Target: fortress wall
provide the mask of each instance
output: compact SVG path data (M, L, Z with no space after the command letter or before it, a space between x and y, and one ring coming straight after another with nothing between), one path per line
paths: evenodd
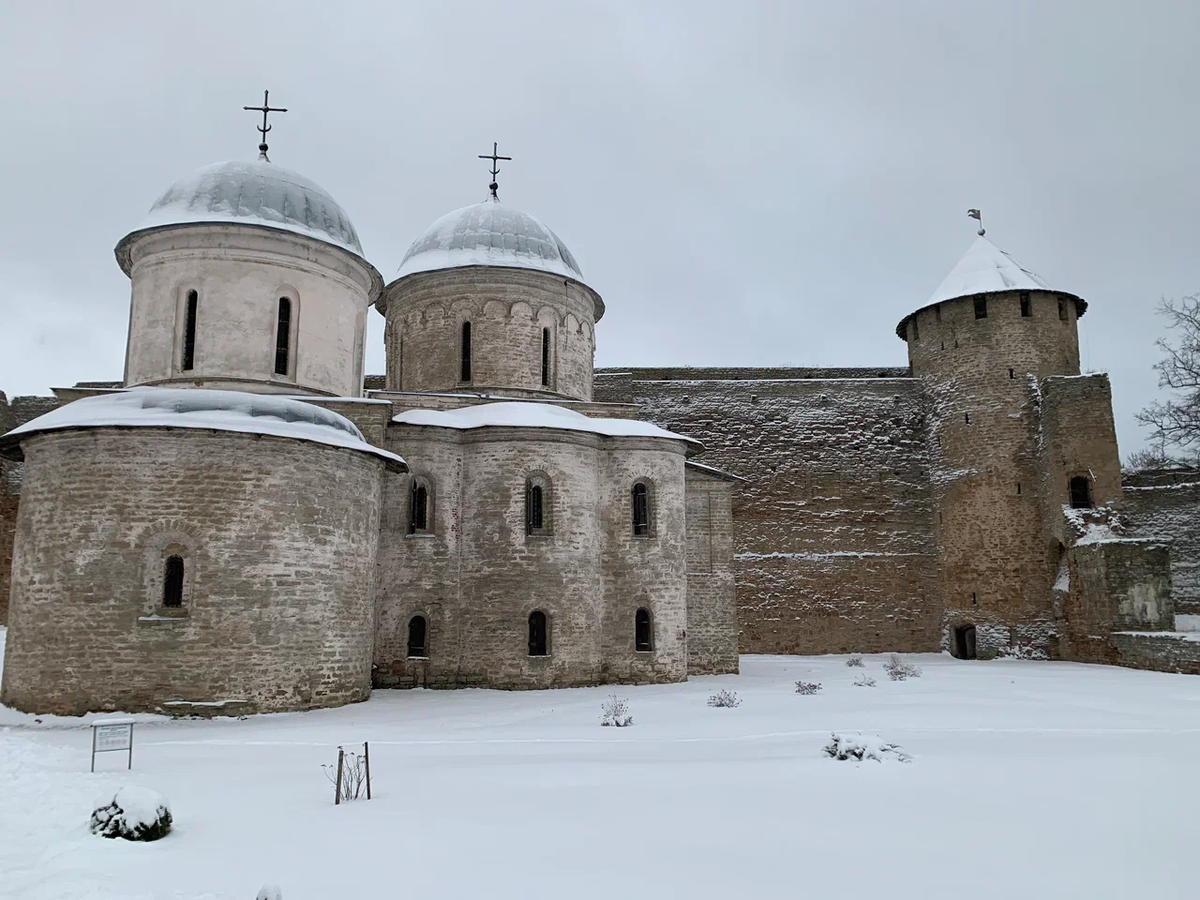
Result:
M739 668L736 576L733 565L734 541L732 510L733 496L739 484L688 466L686 470L686 525L688 674L722 674L737 673Z
M1129 534L1139 537L1163 539L1169 542L1173 593L1177 614L1200 614L1200 530L1195 526L1200 520L1200 470L1162 470L1125 474L1122 495L1122 518Z
M654 369L596 378L597 400L641 403L643 418L703 441L707 450L698 460L748 479L733 495L736 582L742 653L808 653L936 650L939 646L942 608L937 581L938 562L933 536L931 491L925 439L926 411L920 382L907 378L877 376L886 369L850 370L866 377L787 379L787 373L834 370ZM777 377L751 379L753 372Z

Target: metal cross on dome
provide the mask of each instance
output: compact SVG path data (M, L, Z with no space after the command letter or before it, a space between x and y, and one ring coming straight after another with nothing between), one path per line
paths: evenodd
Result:
M266 135L272 128L267 122L267 117L269 112L287 112L287 108L273 108L269 106L269 90L264 90L264 101L261 107L244 106L243 109L249 111L258 111L262 112L263 118L262 126L257 128L262 137L262 141L259 146L260 154L260 159L269 161L267 155L268 146L266 142Z
M498 163L499 160L511 161L512 157L502 156L498 156L498 143L494 141L493 148L493 153L489 155L480 154L479 158L484 159L488 159L492 161L492 167L491 172L492 178L492 182L489 186L493 199L498 200L498 188L497 177L499 172Z

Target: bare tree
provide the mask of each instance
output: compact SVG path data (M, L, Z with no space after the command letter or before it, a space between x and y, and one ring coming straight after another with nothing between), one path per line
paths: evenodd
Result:
M1165 401L1154 401L1137 415L1138 422L1152 429L1150 439L1153 449L1147 451L1135 461L1139 464L1155 463L1170 464L1180 461L1194 462L1200 454L1200 293L1177 300L1162 300L1158 312L1165 317L1173 334L1170 338L1162 338L1155 342L1164 355L1154 367L1159 374L1159 386L1172 392ZM1175 450L1174 458L1166 452L1168 447ZM1129 461L1132 467L1138 454L1134 454Z

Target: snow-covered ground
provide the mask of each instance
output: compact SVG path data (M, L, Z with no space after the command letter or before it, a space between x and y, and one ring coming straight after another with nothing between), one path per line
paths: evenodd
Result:
M1050 662L966 662L931 655L909 657L925 669L920 679L891 683L876 657L866 657L866 670L845 667L845 657L743 657L741 676L697 678L683 685L617 688L635 717L631 728L599 727L604 688L539 692L379 691L368 702L337 710L210 721L139 718L131 775L118 752L101 758L102 773L88 774L90 730L81 720L42 720L0 709L0 896L22 898L252 898L263 883L279 883L285 900L355 900L379 897L470 898L939 898L1188 897L1200 890L1195 850L1200 809L1200 678ZM161 790L171 802L177 830L158 844L134 844L94 837L85 828L94 800L129 782ZM374 799L336 807L320 764L334 761L336 744L370 740ZM832 730L857 731L901 746L913 761L839 762L821 754ZM710 708L706 698L720 688L735 690L744 702L738 708ZM800 678L825 685L816 696L797 696L793 682ZM852 685L864 670L878 681L875 688Z

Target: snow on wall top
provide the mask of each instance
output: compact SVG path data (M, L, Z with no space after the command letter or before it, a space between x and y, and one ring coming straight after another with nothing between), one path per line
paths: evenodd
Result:
M458 209L439 218L409 247L396 274L398 280L414 273L475 265L530 269L547 272L582 281L582 273L572 254L554 232L532 216L504 205L493 198Z
M614 437L640 437L663 438L685 441L698 447L699 441L664 429L652 423L638 420L590 417L557 405L516 401L483 404L451 410L410 409L397 415L391 421L403 425L416 425L467 430L485 427L513 427L551 429L582 432Z
M273 395L261 395L235 391L145 387L82 398L31 420L0 437L0 450L16 446L21 437L48 431L84 428L117 427L147 427L188 428L274 436L302 440L369 453L387 461L393 469L405 470L406 466L401 457L370 444L350 420L330 410L297 400Z
M1044 279L1025 267L984 235L979 235L922 308L946 301L976 295L1015 290L1040 290L1061 292L1047 284ZM902 319L897 328L897 333L904 339L909 314ZM1078 315L1082 315L1087 305L1077 297Z
M235 222L291 232L319 240L362 257L363 252L356 230L344 210L324 189L302 175L260 159L255 161L227 161L205 166L174 183L159 197L141 223L117 245L116 253L123 270L128 274L130 265L128 246L132 238L146 231L173 225Z

